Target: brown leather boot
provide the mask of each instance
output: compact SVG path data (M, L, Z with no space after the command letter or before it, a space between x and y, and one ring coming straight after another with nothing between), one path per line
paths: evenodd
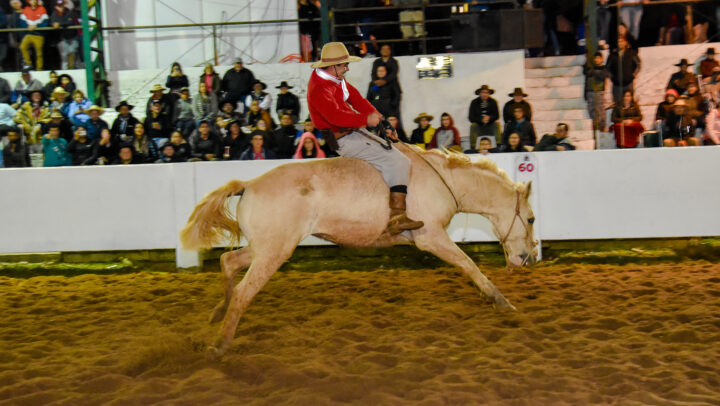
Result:
M412 220L406 216L406 193L392 192L390 194L390 206L391 210L390 215L390 219L387 225L386 231L393 235L397 235L404 231L418 229L424 226L424 222Z

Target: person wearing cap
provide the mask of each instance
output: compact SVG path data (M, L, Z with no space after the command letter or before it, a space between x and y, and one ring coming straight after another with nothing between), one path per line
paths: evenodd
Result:
M264 82L256 79L253 83L252 87L253 91L245 97L244 102L248 110L252 101L258 101L260 108L264 110L269 112L272 105L272 96L268 93L264 91L267 86Z
M16 82L11 99L11 103L16 109L28 100L26 96L28 91L39 90L43 90L43 84L38 80L32 77L31 73L31 68L26 67L21 70L21 78Z
M522 88L518 87L515 88L513 93L509 93L508 96L513 98L504 104L503 113L503 119L505 123L507 123L514 120L514 114L513 112L516 107L520 107L523 111L525 120L531 121L532 117L532 110L530 105L524 98L529 96L523 92Z
M151 108L156 101L161 103L161 111L168 117L173 117L174 111L174 98L171 94L165 93L166 88L159 84L154 84L150 90L151 95L148 100L146 107L146 116L151 115Z
M364 127L377 127L383 117L353 86L346 81L344 75L349 69L349 63L361 60L357 57L351 57L343 43L331 42L323 46L320 60L310 66L314 69L308 84L307 99L311 118L317 129L325 130L327 141L340 155L364 160L380 172L390 190L390 217L387 231L394 235L403 231L421 228L424 224L409 218L406 213L406 200L410 171L410 160L404 154L394 147L386 150ZM388 133L395 140L397 135Z
M605 117L604 102L605 88L606 82L609 77L609 73L603 63L603 56L601 52L596 52L592 60L588 60L583 69L585 77L585 98L589 115L593 122L593 129L604 131L606 123Z
M683 94L686 92L688 84L697 80L697 76L688 70L689 64L687 59L683 58L680 62L674 65L675 66L680 67L678 71L672 74L665 89L671 89L675 90L679 94Z
M40 138L42 131L42 125L50 122L50 109L44 99L44 94L40 88L29 92L29 101L25 102L17 111L14 120L22 129L27 136L27 142L31 145L36 145L40 143Z
M276 87L280 92L277 97L276 110L278 117L280 117L284 114L290 114L293 123L297 123L300 115L300 102L297 96L289 91L294 86L290 86L287 81L282 81L280 85Z
M179 94L183 88L189 88L189 81L186 75L183 73L182 68L179 62L174 62L171 66L171 71L166 80L165 86L169 88L171 93L175 94Z
M241 58L237 58L234 62L234 66L224 74L221 84L221 89L226 93L225 97L235 102L241 101L244 102L245 98L252 90L255 79L253 72L243 67L243 62Z
M68 8L65 0L57 0L54 9L50 18L50 22L53 28L61 30L59 40L57 44L61 60L62 69L75 69L75 59L79 44L77 40L78 34L78 29L68 29L67 27L77 24L77 20L71 9Z
M20 43L19 48L22 54L25 64L29 66L33 66L30 51L31 46L35 50L36 60L35 69L39 71L43 69L43 57L44 35L43 31L35 31L35 28L49 27L49 17L46 10L40 2L40 0L27 0L27 6L23 8L23 12L19 22L19 28L27 28L31 31L27 32Z
M622 103L623 95L628 90L633 91L634 85L634 80L638 73L641 67L641 62L636 49L631 48L627 40L622 37L618 37L618 48L612 51L608 58L607 67L613 86L613 97L616 103Z
M91 140L88 138L87 129L83 126L78 126L75 131L74 138L68 144L67 151L71 156L71 161L73 166L82 166L95 164L96 160L95 154L96 150L97 140Z
M190 97L189 87L185 87L180 90L180 96L176 101L174 110L175 114L171 121L172 126L181 131L181 132L185 138L189 137L192 132L195 128L195 115L193 109L193 101Z
M713 47L707 49L705 57L700 63L700 72L703 80L706 81L706 79L712 76L714 68L720 66L720 64L715 58L715 51Z
M118 115L114 121L110 129L110 132L113 137L117 137L124 140L134 135L134 129L139 121L136 117L132 116L131 110L135 107L124 100L114 107Z
M496 100L490 97L494 92L487 84L483 84L480 88L476 89L475 94L478 96L470 103L468 118L471 123L470 132L470 142L471 146L476 145L478 138L482 136L490 136L495 137L498 142L499 129L496 122L499 117L498 105Z
M93 105L86 110L90 118L86 121L85 125L87 132L88 139L92 140L96 140L100 138L101 131L104 129L108 129L109 127L108 123L100 118L101 115L104 114L104 110L101 106Z

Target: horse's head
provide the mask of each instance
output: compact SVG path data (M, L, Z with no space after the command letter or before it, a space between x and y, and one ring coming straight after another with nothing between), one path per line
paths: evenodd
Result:
M518 187L508 205L498 212L491 220L495 228L495 233L505 250L507 265L511 267L521 267L527 265L533 265L537 259L537 248L538 243L534 238L533 225L535 218L529 202L529 198L531 191L531 181Z

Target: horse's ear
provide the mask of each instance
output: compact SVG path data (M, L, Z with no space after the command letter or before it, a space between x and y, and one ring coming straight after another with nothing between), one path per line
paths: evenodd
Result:
M524 196L526 199L529 198L531 191L531 189L532 181L528 181L525 186L525 189Z

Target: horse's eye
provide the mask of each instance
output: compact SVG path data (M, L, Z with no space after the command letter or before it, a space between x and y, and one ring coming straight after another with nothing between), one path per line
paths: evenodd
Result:
M533 217L531 218L529 218L528 221L529 224L533 224L535 220L535 218Z

